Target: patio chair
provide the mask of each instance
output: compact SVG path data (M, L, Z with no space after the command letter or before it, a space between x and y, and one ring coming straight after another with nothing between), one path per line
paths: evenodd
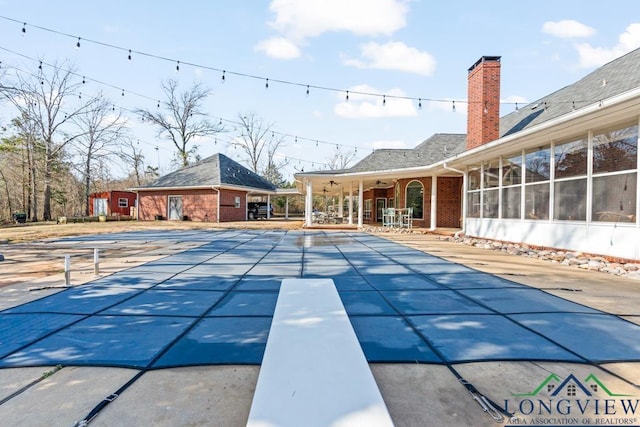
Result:
M395 208L386 208L384 209L383 210L383 227L394 227L396 224L396 215Z
M413 209L414 208L410 207L404 210L401 216L401 219L400 224L402 228L412 228L413 214Z

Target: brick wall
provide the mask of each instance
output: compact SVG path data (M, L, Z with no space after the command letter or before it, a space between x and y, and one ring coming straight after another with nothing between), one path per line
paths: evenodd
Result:
M241 191L227 190L221 190L220 195L220 222L241 221L245 221L247 212L246 201L246 193ZM240 196L240 208L235 208L235 198Z
M152 192L140 191L138 194L139 198L138 203L138 219L144 221L154 220L156 215L160 215L163 217L167 217L167 193L159 192Z
M462 216L462 177L438 177L437 202L437 227L450 228L459 228L461 225L460 220Z
M166 219L168 214L167 210L168 196L182 196L182 215L193 221L217 221L218 215L217 191L212 189L201 189L201 190L143 191L139 191L139 219L144 221L153 220L159 215ZM241 221L246 221L246 192L222 189L220 193L220 222ZM235 207L235 197L240 197L240 207Z
M474 148L499 138L500 92L500 57L488 57L484 56L469 69L468 80L468 102L467 125L467 149Z

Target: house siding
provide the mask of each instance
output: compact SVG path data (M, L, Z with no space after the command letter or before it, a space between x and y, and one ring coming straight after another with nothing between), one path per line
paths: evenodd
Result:
M128 191L109 191L103 192L92 193L89 197L89 216L95 216L99 214L98 212L94 212L94 199L107 199L107 210L106 215L131 215L131 208L136 207L136 194ZM119 207L119 199L127 199L127 207Z

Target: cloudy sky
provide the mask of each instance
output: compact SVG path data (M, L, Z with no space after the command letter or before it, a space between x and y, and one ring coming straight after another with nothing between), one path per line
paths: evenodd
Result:
M117 106L129 110L154 107L161 98L160 82L175 77L184 88L200 81L214 91L205 108L213 118L235 121L238 116L253 112L271 124L278 135L287 135L281 155L288 161L287 176L297 170L321 169L336 147L362 158L376 148L410 148L437 132L465 133L466 121L466 70L482 55L502 56L502 114L554 91L581 78L595 68L640 46L640 2L632 0L601 3L569 0L533 2L392 0L221 0L176 2L115 0L99 4L88 1L0 0L0 60L4 68L37 69L38 62L69 61L87 81L86 94L103 91ZM154 130L127 113L133 134L145 150L147 163L169 171L172 147L169 142L156 139ZM238 159L239 153L226 145L234 135L230 132L217 138L198 141L201 156L222 152ZM0 124L8 122L12 112L0 109Z

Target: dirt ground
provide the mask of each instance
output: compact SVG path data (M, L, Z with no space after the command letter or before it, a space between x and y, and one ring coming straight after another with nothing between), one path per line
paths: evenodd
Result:
M0 288L17 283L64 272L64 263L61 253L70 255L75 263L91 263L93 256L93 251L83 247L71 248L65 245L61 249L54 243L46 240L82 235L126 232L142 230L181 230L226 228L245 229L280 229L293 230L302 228L302 221L296 220L275 220L267 221L236 222L224 224L180 221L155 221L151 222L133 221L93 222L65 224L48 223L28 224L0 227L0 254L4 259L0 264ZM103 249L100 256L111 258L122 258L137 254L141 249L120 246ZM147 252L158 248L148 246L143 250Z
M227 223L196 222L182 221L111 221L103 223L97 222L58 224L52 222L44 223L15 225L0 227L0 244L7 243L18 243L31 242L43 239L80 235L123 232L141 230L166 230L227 228L246 229L286 229L290 230L302 228L302 220L284 220L274 219L267 221L231 222Z

